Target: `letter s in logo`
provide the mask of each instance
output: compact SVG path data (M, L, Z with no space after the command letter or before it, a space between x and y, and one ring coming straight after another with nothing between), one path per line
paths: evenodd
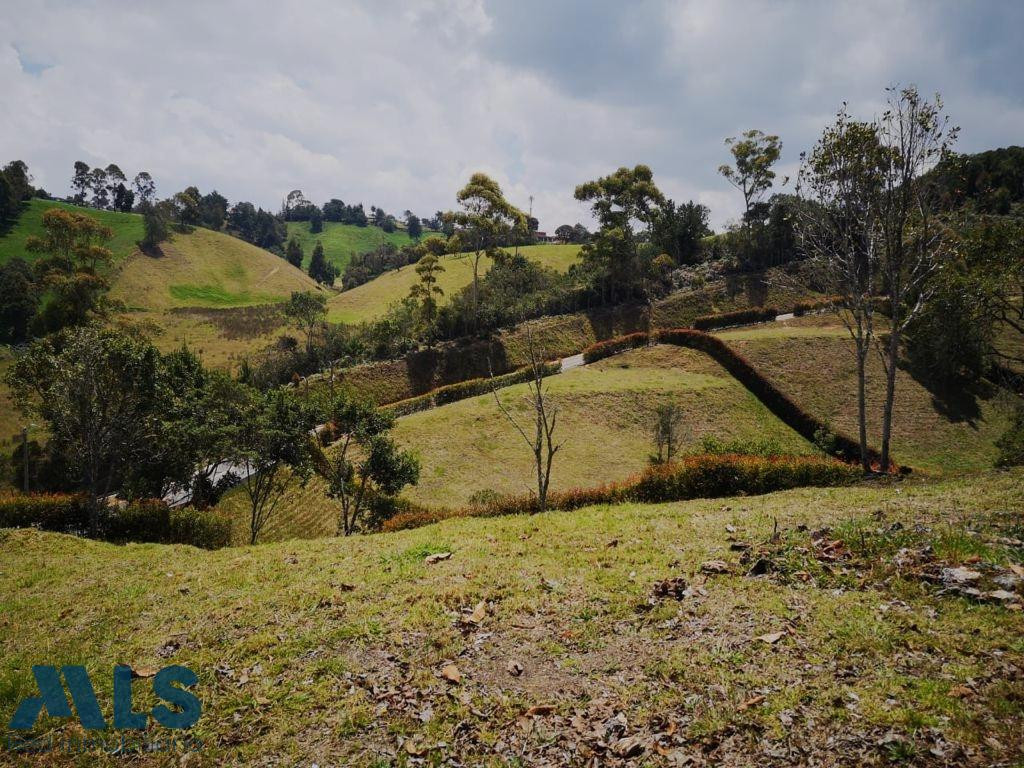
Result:
M176 729L186 729L192 727L199 719L201 712L201 704L198 698L190 692L174 686L173 683L178 683L187 688L195 685L198 681L197 675L188 668L178 665L173 665L161 669L153 679L153 692L161 699L180 708L181 712L175 712L163 704L153 707L152 714L158 723L165 727Z

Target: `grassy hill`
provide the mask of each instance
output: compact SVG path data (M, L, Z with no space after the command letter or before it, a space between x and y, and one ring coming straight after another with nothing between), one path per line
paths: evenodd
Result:
M779 420L708 356L686 349L662 346L634 351L546 379L551 401L559 407L558 440L565 443L555 462L551 490L593 486L627 477L646 466L651 452L650 423L657 405L675 401L686 413L681 427L682 451L696 450L704 436L744 439L773 437L787 453L809 453L813 448ZM406 497L429 506L463 507L475 492L525 493L534 487L532 457L520 436L501 413L490 393L400 418L393 435L398 442L418 454L422 464L420 484L406 491ZM296 483L263 536L269 539L334 535L336 527L337 504L325 498L323 483L315 478L302 488ZM529 423L524 384L500 390L500 397L522 424ZM235 521L235 529L241 539L248 523L242 497L236 493L223 500L221 506Z
M92 216L113 230L114 236L108 245L117 261L127 258L136 248L136 244L143 236L142 216L135 214L96 210L53 201L31 199L12 229L0 236L0 264L4 263L12 258L19 257L33 262L38 256L27 251L25 245L30 236L43 236L42 216L45 211L55 207Z
M202 714L192 734L204 743L189 765L263 764L380 766L397 764L544 765L591 764L594 754L633 754L600 764L695 765L1012 765L1023 757L1024 613L946 593L920 576L959 564L990 575L1024 559L1024 552L1005 542L1021 536L1019 520L1024 474L984 473L937 484L910 482L835 489L805 489L756 497L662 504L590 507L570 513L454 520L398 534L277 544L209 552L182 546L114 545L32 530L0 531L0 720L6 722L21 697L37 695L31 665L88 663L105 716L112 714L111 664L127 663L144 675L173 662L196 671ZM71 720L43 717L33 735L72 735ZM768 563L766 576L744 576L743 546ZM148 711L155 702L146 679L135 682L135 710ZM98 753L77 759L92 765L123 765L124 756ZM701 564L714 558L733 566L730 575L702 575ZM133 758L133 766L169 765L165 755ZM451 559L430 566L425 555L451 551Z
M161 245L162 255L151 256L136 250L121 266L112 288L112 296L135 308L166 309L177 307L235 307L278 302L288 299L292 291L320 290L313 279L278 256L226 234L195 227L189 234L175 233L169 241Z
M337 295L329 302L329 319L333 322L356 323L372 320L383 315L390 304L406 297L411 287L418 279L414 266L410 265L381 275L367 283ZM472 281L473 259L467 253L442 257L440 261L446 270L439 275L438 285L445 291L445 300ZM534 261L564 272L575 262L579 251L579 245L545 244L521 247L520 251ZM482 258L481 263L481 274L490 268L490 259Z
M399 247L414 242L404 229L398 229L389 233L378 227L371 225L364 227L336 222L323 222L323 232L316 234L311 233L309 222L287 222L288 237L298 237L305 256L304 267L308 267L313 248L318 240L322 243L327 260L343 271L353 255L372 251L386 242ZM434 233L426 229L423 234L424 239Z

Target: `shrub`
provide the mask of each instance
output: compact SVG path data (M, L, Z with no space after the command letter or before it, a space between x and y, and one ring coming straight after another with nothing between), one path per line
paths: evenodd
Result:
M230 541L231 528L228 520L211 511L201 511L190 508L170 509L160 500L142 500L120 509L110 508L103 517L100 535L102 539L116 543L137 542L184 544L211 549L226 546ZM0 496L0 527L34 527L51 531L81 535L89 528L87 496L75 494L7 494Z
M481 377L443 386L421 395L402 400L383 407L396 416L403 416L438 406L489 393L494 388L500 388L531 380L534 375L530 366L525 366L509 373L493 377ZM558 373L560 369L560 362L542 363L542 372L545 377Z
M0 528L8 527L12 528L35 527L45 530L67 533L80 533L88 528L89 520L86 496L75 494L34 494L30 495L7 493L0 496Z
M649 340L649 335L644 332L638 332L596 343L586 348L582 354L585 363L591 363L614 355L627 350L645 346Z
M840 303L842 299L838 296L832 296L814 300L803 300L795 303L792 310L793 315L799 317L808 313L832 307Z
M780 313L776 307L755 307L724 313L697 317L693 322L693 328L700 330L705 330L774 320Z
M996 447L1000 450L995 465L1003 467L1024 465L1024 407L1018 407L1015 413L1011 424L1001 437L996 442Z

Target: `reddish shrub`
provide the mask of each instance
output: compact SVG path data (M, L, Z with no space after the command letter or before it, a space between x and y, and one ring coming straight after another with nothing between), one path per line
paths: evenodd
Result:
M780 313L776 307L754 307L730 312L698 317L693 321L693 329L706 330L773 320Z
M649 335L645 332L637 332L593 344L585 349L582 354L585 363L591 363L601 359L606 358L627 350L644 346L648 343Z

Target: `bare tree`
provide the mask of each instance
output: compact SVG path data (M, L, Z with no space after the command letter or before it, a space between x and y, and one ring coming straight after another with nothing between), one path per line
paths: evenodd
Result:
M557 406L546 402L546 391L543 383L544 375L544 362L538 355L531 330L527 325L528 348L532 378L527 383L528 392L525 398L534 414L534 427L532 436L523 428L498 396L497 389L492 385L492 393L500 410L526 442L534 456L537 484L538 509L541 513L546 510L547 498L553 459L564 443L555 443L554 438L559 410Z
M922 176L947 154L959 131L943 113L943 102L937 94L932 102L922 99L914 85L906 88L889 88L888 106L877 125L882 154L880 193L878 197L878 218L883 245L880 255L882 285L890 301L887 339L879 347L886 374L886 392L883 410L881 461L883 471L888 470L897 367L900 359L902 334L932 296L936 282L932 279L944 262L943 231L932 214L934 186L923 182Z
M795 222L800 245L808 258L795 279L832 297L831 309L842 321L853 340L856 362L860 459L865 472L871 471L867 439L866 364L874 336L874 319L881 247L877 222L877 200L880 190L879 171L881 155L876 126L850 119L844 104L833 124L827 127L811 152L802 154L797 193L801 200Z
M657 407L652 430L653 440L657 454L651 457L653 462L659 464L671 462L676 452L678 445L678 432L683 416L683 411L677 403L668 403Z

